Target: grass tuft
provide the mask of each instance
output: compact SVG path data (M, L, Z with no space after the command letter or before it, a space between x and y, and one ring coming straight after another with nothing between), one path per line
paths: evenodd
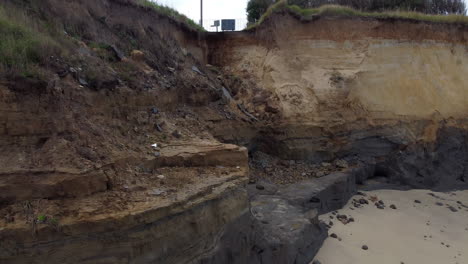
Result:
M155 10L159 13L174 19L174 20L179 21L186 24L189 27L198 31L204 31L206 30L197 23L191 19L175 10L175 9L157 3L150 0L137 0L139 5L151 8Z
M285 0L281 0L270 7L262 16L257 23L249 27L248 30L259 25L274 13L286 10L291 13L301 17L301 19L308 20L318 16L334 16L357 17L362 17L383 19L387 18L400 19L407 19L430 22L437 23L449 23L468 24L468 16L452 14L446 15L432 15L408 11L396 11L374 12L365 12L353 9L349 7L336 5L325 5L318 8L312 8L308 9L302 8L296 5L288 5Z
M39 64L44 63L47 58L52 55L61 53L61 47L48 35L34 30L26 25L7 16L5 10L0 7L0 72L14 72L19 73L25 76L34 75L34 73L37 69Z

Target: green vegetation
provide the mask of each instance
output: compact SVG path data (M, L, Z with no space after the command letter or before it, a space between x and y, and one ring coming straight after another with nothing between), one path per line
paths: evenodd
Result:
M48 57L54 54L60 54L61 52L60 46L48 35L34 30L26 24L8 17L6 11L0 7L0 71L4 72L7 71L18 73L27 77L31 77L38 74L38 65L45 62Z
M191 28L192 28L198 31L205 31L205 29L191 19L175 10L172 8L162 5L156 3L150 0L138 0L138 4L139 4L146 7L152 8L162 15L165 15L172 18L177 21L184 23Z
M466 6L464 0L363 0L292 0L288 0L288 5L296 5L305 8L316 8L325 5L336 5L347 6L358 10L370 12L378 12L394 10L407 11L414 11L429 14L466 14ZM253 1L264 1L262 0L250 0Z
M37 221L40 223L42 223L46 222L47 218L45 215L40 215L37 217Z
M251 24L257 22L263 14L265 14L269 7L274 4L277 0L250 0L247 5L246 12L247 10L247 15L248 23Z
M285 0L280 0L269 8L256 23L250 26L249 29L257 26L274 13L284 11L286 11L298 16L304 20L308 20L318 16L334 16L357 17L377 18L382 19L388 18L399 19L408 19L431 22L442 23L455 23L468 24L468 16L454 14L448 15L433 15L416 12L406 11L371 12L359 11L348 7L336 5L325 5L318 8L302 8L296 5L288 5Z

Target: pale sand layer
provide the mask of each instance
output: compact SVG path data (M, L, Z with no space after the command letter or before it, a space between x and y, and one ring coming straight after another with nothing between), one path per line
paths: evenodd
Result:
M385 203L386 209L378 209L372 203L363 207L351 210L351 202L337 213L353 216L355 222L344 225L335 218L330 220L331 213L320 217L326 223L332 220L334 224L328 234L336 233L342 241L329 237L315 258L323 264L397 264L403 263L408 264L468 264L468 208L458 205L457 200L468 206L468 191L462 191L446 193L437 193L426 190L399 191L393 190L382 190L378 191L364 192L368 195L375 195ZM454 206L459 212L453 212L448 209L446 204ZM394 203L397 207L396 211L388 207ZM370 248L366 251L360 248L365 244ZM444 206L437 206L435 202L442 202ZM427 194L432 193L440 197L440 199ZM355 195L355 200L364 197ZM420 199L420 204L413 202Z

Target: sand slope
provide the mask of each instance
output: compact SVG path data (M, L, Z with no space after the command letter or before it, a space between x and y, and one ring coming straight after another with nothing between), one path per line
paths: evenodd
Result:
M453 263L464 264L468 263L468 191L464 191L445 193L438 193L425 190L398 191L393 190L383 190L379 191L365 192L367 197L357 195L353 199L368 198L372 194L385 202L385 209L378 209L372 202L360 208L354 208L352 200L338 213L353 217L355 221L345 225L336 219L336 215L332 213L320 217L325 223L334 222L328 234L335 233L340 239L329 237L315 258L323 264L398 264L402 263L409 264L421 263L428 264L446 264ZM366 244L370 249L364 251L361 247ZM452 206L458 211L454 213L448 206ZM390 209L391 204L395 205L397 209ZM415 199L422 202L416 204Z

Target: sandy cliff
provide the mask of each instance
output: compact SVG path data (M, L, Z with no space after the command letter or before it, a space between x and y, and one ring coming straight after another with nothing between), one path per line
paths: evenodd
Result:
M334 210L345 204L356 188L356 184L377 175L413 186L441 188L466 186L468 179L466 117L468 102L468 30L466 25L324 16L304 22L285 12L276 13L257 28L248 31L216 34L197 32L183 24L130 0L68 1L48 0L38 7L33 5L25 12L39 25L48 21L59 26L61 37L70 41L69 58L52 58L47 62L45 79L5 78L0 79L0 220L0 263L220 263L305 263L313 258L327 234L317 214ZM255 184L257 172L267 176L276 170L294 169L295 164L309 164L312 168L307 182L284 187ZM252 158L256 152L265 152L279 160L258 169L252 164L267 163ZM337 159L345 160L349 166L332 168L324 172L322 162L336 163ZM17 10L22 7L18 1L7 1L4 6Z

